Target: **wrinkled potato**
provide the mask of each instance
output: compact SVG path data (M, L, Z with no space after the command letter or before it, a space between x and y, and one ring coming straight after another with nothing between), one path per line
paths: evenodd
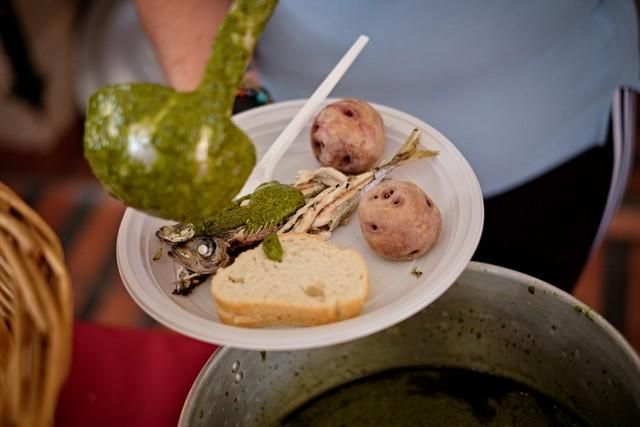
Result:
M373 167L378 161L382 155L384 142L384 131L382 117L374 108L365 101L354 99L344 99L330 104L323 108L316 117L311 129L311 144L313 153L323 166L330 166L348 174L355 174L363 172Z
M365 194L359 205L358 212L360 227L367 242L374 252L387 259L396 261L415 259L420 257L430 250L438 238L442 225L441 213L436 205L425 193L421 188L410 182L389 180L382 183Z

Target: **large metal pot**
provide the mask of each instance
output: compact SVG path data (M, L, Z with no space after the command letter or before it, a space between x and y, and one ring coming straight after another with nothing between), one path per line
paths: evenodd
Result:
M622 336L600 316L569 295L543 282L523 274L495 266L472 262L452 287L434 303L403 323L373 335L345 344L305 351L263 353L229 348L220 349L208 362L195 382L184 406L179 426L273 426L284 416L314 396L351 380L390 368L426 365L472 369L508 378L533 387L599 426L640 426L640 360Z

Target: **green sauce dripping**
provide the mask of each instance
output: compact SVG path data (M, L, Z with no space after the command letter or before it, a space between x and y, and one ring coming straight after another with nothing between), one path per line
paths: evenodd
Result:
M273 261L282 262L283 256L283 249L276 233L273 233L265 237L262 244L263 250L266 256Z
M276 6L277 0L235 0L218 31L203 79L195 91L183 94L158 84L136 83L107 86L97 91L90 97L85 125L84 146L85 155L94 173L109 192L127 205L154 215L183 222L206 218L228 205L244 184L255 164L256 156L252 142L231 120L234 97L258 38Z

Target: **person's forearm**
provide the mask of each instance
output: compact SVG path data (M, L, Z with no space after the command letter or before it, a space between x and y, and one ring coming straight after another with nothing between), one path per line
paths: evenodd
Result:
M177 90L182 91L193 90L201 80L211 49L213 39L229 7L231 0L135 0L136 6L140 20L153 45L158 59L168 83Z

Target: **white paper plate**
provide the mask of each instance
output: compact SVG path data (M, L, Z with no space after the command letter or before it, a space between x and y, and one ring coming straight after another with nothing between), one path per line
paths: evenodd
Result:
M174 262L165 255L158 261L151 260L161 245L154 232L167 222L128 208L120 226L117 243L117 261L124 283L134 300L151 316L164 325L183 334L203 341L240 348L263 350L287 350L312 348L344 342L382 330L403 320L431 303L451 286L470 260L480 239L484 215L483 200L477 178L467 162L453 144L433 128L414 117L388 107L375 105L384 118L386 137L384 159L390 159L413 128L422 130L422 143L426 148L440 150L438 157L419 160L400 166L390 174L394 178L413 181L429 194L439 207L443 217L443 228L438 241L430 252L414 262L386 262L370 250L360 231L357 218L334 232L330 241L338 245L355 248L364 258L370 271L370 292L362 313L359 317L331 324L313 327L244 328L225 325L220 322L213 305L208 281L198 287L188 296L171 295L175 278ZM234 117L234 121L253 139L260 157L305 101L288 101L247 111ZM274 176L282 182L293 182L299 169L314 169L319 166L311 152L308 127L303 130L282 159ZM424 273L418 278L410 272L414 267Z

